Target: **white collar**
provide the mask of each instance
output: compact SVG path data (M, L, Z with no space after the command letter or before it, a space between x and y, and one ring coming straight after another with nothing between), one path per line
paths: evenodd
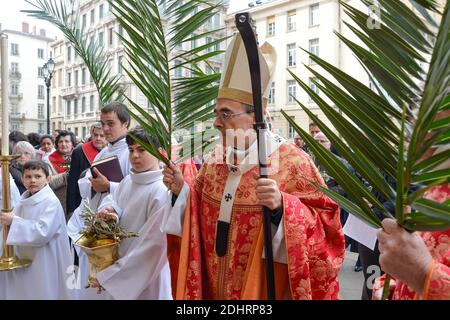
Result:
M137 173L132 170L130 172L130 177L133 183L135 183L141 185L145 185L150 184L163 179L163 177L162 170L149 171L141 172Z
M39 203L47 199L51 190L50 186L47 184L46 186L36 193L32 195L31 196L29 191L27 191L22 194L21 203L27 205L34 205Z

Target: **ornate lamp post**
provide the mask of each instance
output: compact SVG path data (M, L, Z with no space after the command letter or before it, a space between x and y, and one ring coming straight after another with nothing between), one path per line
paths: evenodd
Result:
M54 72L55 64L52 58L50 58L47 63L44 64L43 69L43 74L45 82L47 89L47 134L50 134L50 92L51 80Z

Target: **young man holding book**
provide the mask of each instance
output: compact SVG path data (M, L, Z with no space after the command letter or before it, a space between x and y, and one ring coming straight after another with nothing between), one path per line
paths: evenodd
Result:
M121 172L124 177L130 173L131 166L128 158L129 154L127 145L125 139L130 122L130 116L127 112L125 105L118 102L113 102L108 104L101 109L100 121L102 125L104 135L108 143L95 158L94 162L116 156L118 157L121 169ZM96 169L93 169L93 173L97 176L94 178L89 170L85 176L78 181L80 192L82 199L89 199L90 208L94 211L97 211L98 207L102 200L115 190L120 183L109 181L106 176ZM81 209L79 206L75 211L68 223L68 229L69 235L74 242L80 237L80 232L85 225L79 215ZM88 266L87 257L77 249L80 267L78 272L79 282L82 288L87 283L88 271ZM82 289L80 298L88 298L85 294L87 290ZM95 293L88 297L93 299L98 298Z
M103 200L98 214L106 218L120 219L120 225L128 231L137 233L138 237L129 238L121 241L119 248L119 259L112 265L97 274L98 283L105 289L101 294L105 299L172 299L170 270L167 255L167 244L166 237L160 229L165 204L170 201L169 193L162 181L163 175L159 165L159 160L146 151L128 135L126 139L129 150L129 157L132 167L130 175L126 176L115 190ZM138 127L129 132L134 136L148 143L159 147L158 141L146 133L142 128Z

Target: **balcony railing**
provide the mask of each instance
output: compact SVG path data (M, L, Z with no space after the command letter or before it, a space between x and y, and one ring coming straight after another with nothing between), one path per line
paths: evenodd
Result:
M19 71L11 70L10 73L10 78L13 79L20 80L22 76L20 72Z
M21 93L10 93L9 96L10 99L13 100L22 100L23 98L23 94Z
M71 87L65 88L61 90L61 94L63 98L68 99L79 96L80 94L80 90L78 86L75 86Z
M25 118L25 113L12 112L10 115L10 118L13 119L21 119Z

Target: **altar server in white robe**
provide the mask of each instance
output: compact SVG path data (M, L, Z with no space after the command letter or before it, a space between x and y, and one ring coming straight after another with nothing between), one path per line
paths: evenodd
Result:
M101 110L100 118L103 131L108 142L107 146L101 150L94 160L96 161L108 158L114 156L118 157L122 173L124 177L128 175L131 168L128 155L129 157L128 147L125 139L130 122L130 117L123 103L113 102L104 106ZM97 211L100 202L118 187L119 183L108 181L108 179L97 171L97 177L93 178L89 169L85 176L78 181L80 192L82 199L88 199L90 207L93 211ZM85 295L93 290L84 290L84 286L88 283L89 264L86 256L79 248L74 246L79 258L79 265L75 287L78 289L78 298L83 299L101 299L100 295L93 294ZM67 226L70 237L74 243L80 237L80 233L84 226L84 222L79 216L83 207L83 200L80 207L76 209L68 222Z
M131 136L126 137L129 148L132 170L129 176L125 177L114 192L109 195L102 203L98 214L107 218L120 218L120 225L128 231L138 233L138 237L129 238L122 240L119 246L119 259L116 263L96 274L98 282L106 291L101 294L113 299L172 299L170 271L167 255L167 245L166 236L160 229L165 204L170 201L169 193L162 180L163 176L158 159L151 155L135 142ZM152 137L141 128L137 127L129 132L142 140L159 147L158 141Z
M0 222L5 225L10 225L9 233L6 241L8 245L13 245L17 256L22 259L28 259L33 262L29 267L20 269L10 270L3 274L0 290L5 299L24 299L28 300L53 299L71 299L73 293L66 284L72 269L72 259L66 227L64 212L59 200L48 185L49 171L47 164L41 161L30 161L25 164L23 170L23 183L27 190L23 195L17 207L10 213L0 213Z

